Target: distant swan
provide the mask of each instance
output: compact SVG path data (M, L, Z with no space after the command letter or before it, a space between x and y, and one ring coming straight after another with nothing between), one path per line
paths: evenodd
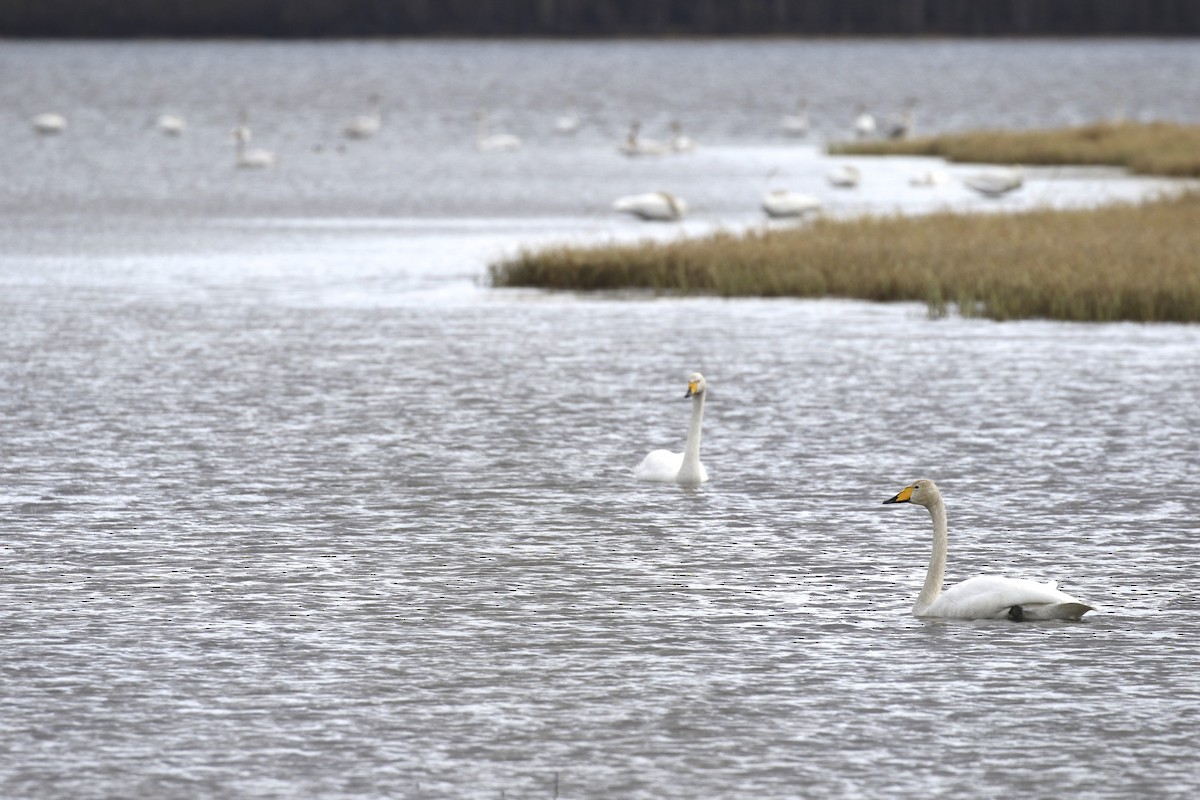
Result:
M635 477L641 480L690 484L702 483L708 480L707 473L699 457L701 438L701 427L706 391L706 381L700 373L696 372L689 376L686 398L692 398L692 416L684 452L676 453L663 449L651 451L635 469Z
M663 155L671 151L670 145L651 139L646 139L639 136L641 127L639 122L633 122L626 138L618 148L621 153L630 157Z
M857 186L861 180L861 173L859 169L851 165L840 165L827 172L827 179L832 186L843 188L852 188Z
M169 136L179 136L183 134L186 128L186 124L183 118L177 114L169 113L163 113L158 116L155 121L155 125L162 134Z
M683 134L680 122L671 122L672 137L670 143L670 147L674 152L679 153L692 152L697 148L697 144L695 140L690 137Z
M380 131L382 124L380 97L373 93L369 98L369 111L352 118L343 129L343 133L346 137L356 139L363 139L372 137Z
M915 174L909 178L909 184L913 186L926 187L940 186L949 183L950 177L948 173L943 170L938 170L934 169Z
M781 121L780 128L785 135L799 137L807 135L810 125L809 118L807 112L807 101L802 99L798 102L796 110L792 113L784 116Z
M241 124L232 131L236 144L236 165L241 168L259 169L273 167L276 162L276 155L271 151L259 148L247 149L246 144L251 138L251 131L245 124Z
M860 105L854 121L854 131L859 138L865 138L874 135L877 127L875 118Z
M913 129L916 103L915 99L909 98L906 102L904 110L897 116L888 121L884 129L884 135L890 139L903 139L910 135Z
M475 149L481 152L493 152L514 151L520 149L522 145L521 139L514 135L505 133L489 134L487 130L488 114L480 110L476 115L476 134Z
M655 221L673 221L681 219L688 209L687 203L682 199L669 192L659 191L636 195L632 195L619 198L613 203L613 209L618 212L632 214L644 220Z
M931 480L921 479L911 484L883 504L914 503L925 506L931 514L933 526L933 549L925 583L912 609L913 616L958 619L996 619L1029 620L1059 619L1078 620L1093 607L1057 589L1054 584L995 576L976 576L942 591L948 544L948 529L945 507L938 487Z
M65 130L67 126L67 120L63 115L55 113L41 113L31 117L30 122L37 133L46 135L59 134Z
M801 217L808 213L819 211L822 207L822 202L814 196L784 189L777 189L768 192L763 196L762 207L765 213L772 218L790 218Z
M1011 167L1000 167L984 170L963 178L963 182L970 188L982 194L992 197L998 197L1021 187L1024 181L1024 170L1019 164Z
M564 135L571 135L576 133L581 128L582 122L580 117L576 110L572 108L565 113L556 118L554 125L554 129L557 134Z

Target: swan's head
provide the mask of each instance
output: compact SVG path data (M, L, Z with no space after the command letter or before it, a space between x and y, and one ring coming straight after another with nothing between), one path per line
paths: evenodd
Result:
M913 503L930 508L940 499L940 493L938 487L933 481L926 479L920 479L907 486L895 496L887 500L883 504Z
M688 379L688 389L685 398L703 395L706 389L706 382L703 376L697 372L693 372Z

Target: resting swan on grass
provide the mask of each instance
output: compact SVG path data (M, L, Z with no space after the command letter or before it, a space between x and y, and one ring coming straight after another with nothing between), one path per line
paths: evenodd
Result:
M883 504L914 503L927 507L931 515L933 524L933 550L924 586L913 607L913 616L955 619L1009 619L1014 621L1055 619L1078 620L1093 607L1057 589L1054 584L995 576L976 576L942 591L947 556L948 534L946 511L939 489L933 481L922 479L911 484Z
M689 375L687 392L684 397L692 399L692 413L689 431L683 453L675 453L664 449L654 450L647 455L635 470L635 477L641 480L685 484L699 484L708 480L707 473L699 458L701 427L706 391L706 381L700 373L696 372Z

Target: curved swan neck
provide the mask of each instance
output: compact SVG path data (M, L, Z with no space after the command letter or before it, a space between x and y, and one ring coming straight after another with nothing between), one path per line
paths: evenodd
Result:
M692 403L692 415L684 451L683 461L680 474L685 475L698 474L700 467L700 460L699 455L701 439L701 426L706 392L702 392L693 396Z
M916 601L916 609L927 607L935 601L940 594L944 578L948 546L948 527L945 507L940 495L929 509L932 518L933 530L932 553L924 586Z

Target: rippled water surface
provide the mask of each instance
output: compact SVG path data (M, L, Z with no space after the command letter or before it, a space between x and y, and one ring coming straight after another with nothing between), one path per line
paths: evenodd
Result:
M1200 328L929 319L921 306L815 301L595 297L488 289L487 262L528 243L630 239L648 230L607 213L614 194L672 183L688 188L698 212L685 231L756 224L756 199L772 167L824 194L833 210L993 206L949 185L931 198L907 187L907 174L927 162L874 160L859 192L838 196L819 184L831 159L770 132L798 92L825 110L912 92L945 128L970 127L986 113L1013 127L1104 116L1121 94L1131 114L1178 119L1195 113L1197 48L1178 43L448 44L5 44L3 95L22 115L56 107L73 117L64 136L36 140L15 113L2 129L0 200L0 638L0 795L11 797L645 798L820 797L1191 797L1200 791L1195 733L1200 721L1200 544L1197 540ZM951 514L950 581L985 571L1054 580L1099 608L1082 623L933 622L908 615L929 557L929 515L880 503L922 475L940 482ZM635 482L631 469L650 448L682 448L689 411L683 380L697 369L710 381L702 455L712 480L697 490ZM1144 196L1162 186L1113 173L1047 170L1002 206ZM703 144L697 153L639 167L611 148L630 115L662 124L677 112ZM251 107L257 141L282 152L278 169L262 174L234 170L228 132L242 103ZM395 109L379 139L338 150L337 125L374 89ZM483 103L527 140L520 154L473 153L470 110ZM541 132L571 99L598 120L569 142ZM159 139L144 122L169 102L195 122L181 140ZM792 61L827 64L828 74L779 75Z

